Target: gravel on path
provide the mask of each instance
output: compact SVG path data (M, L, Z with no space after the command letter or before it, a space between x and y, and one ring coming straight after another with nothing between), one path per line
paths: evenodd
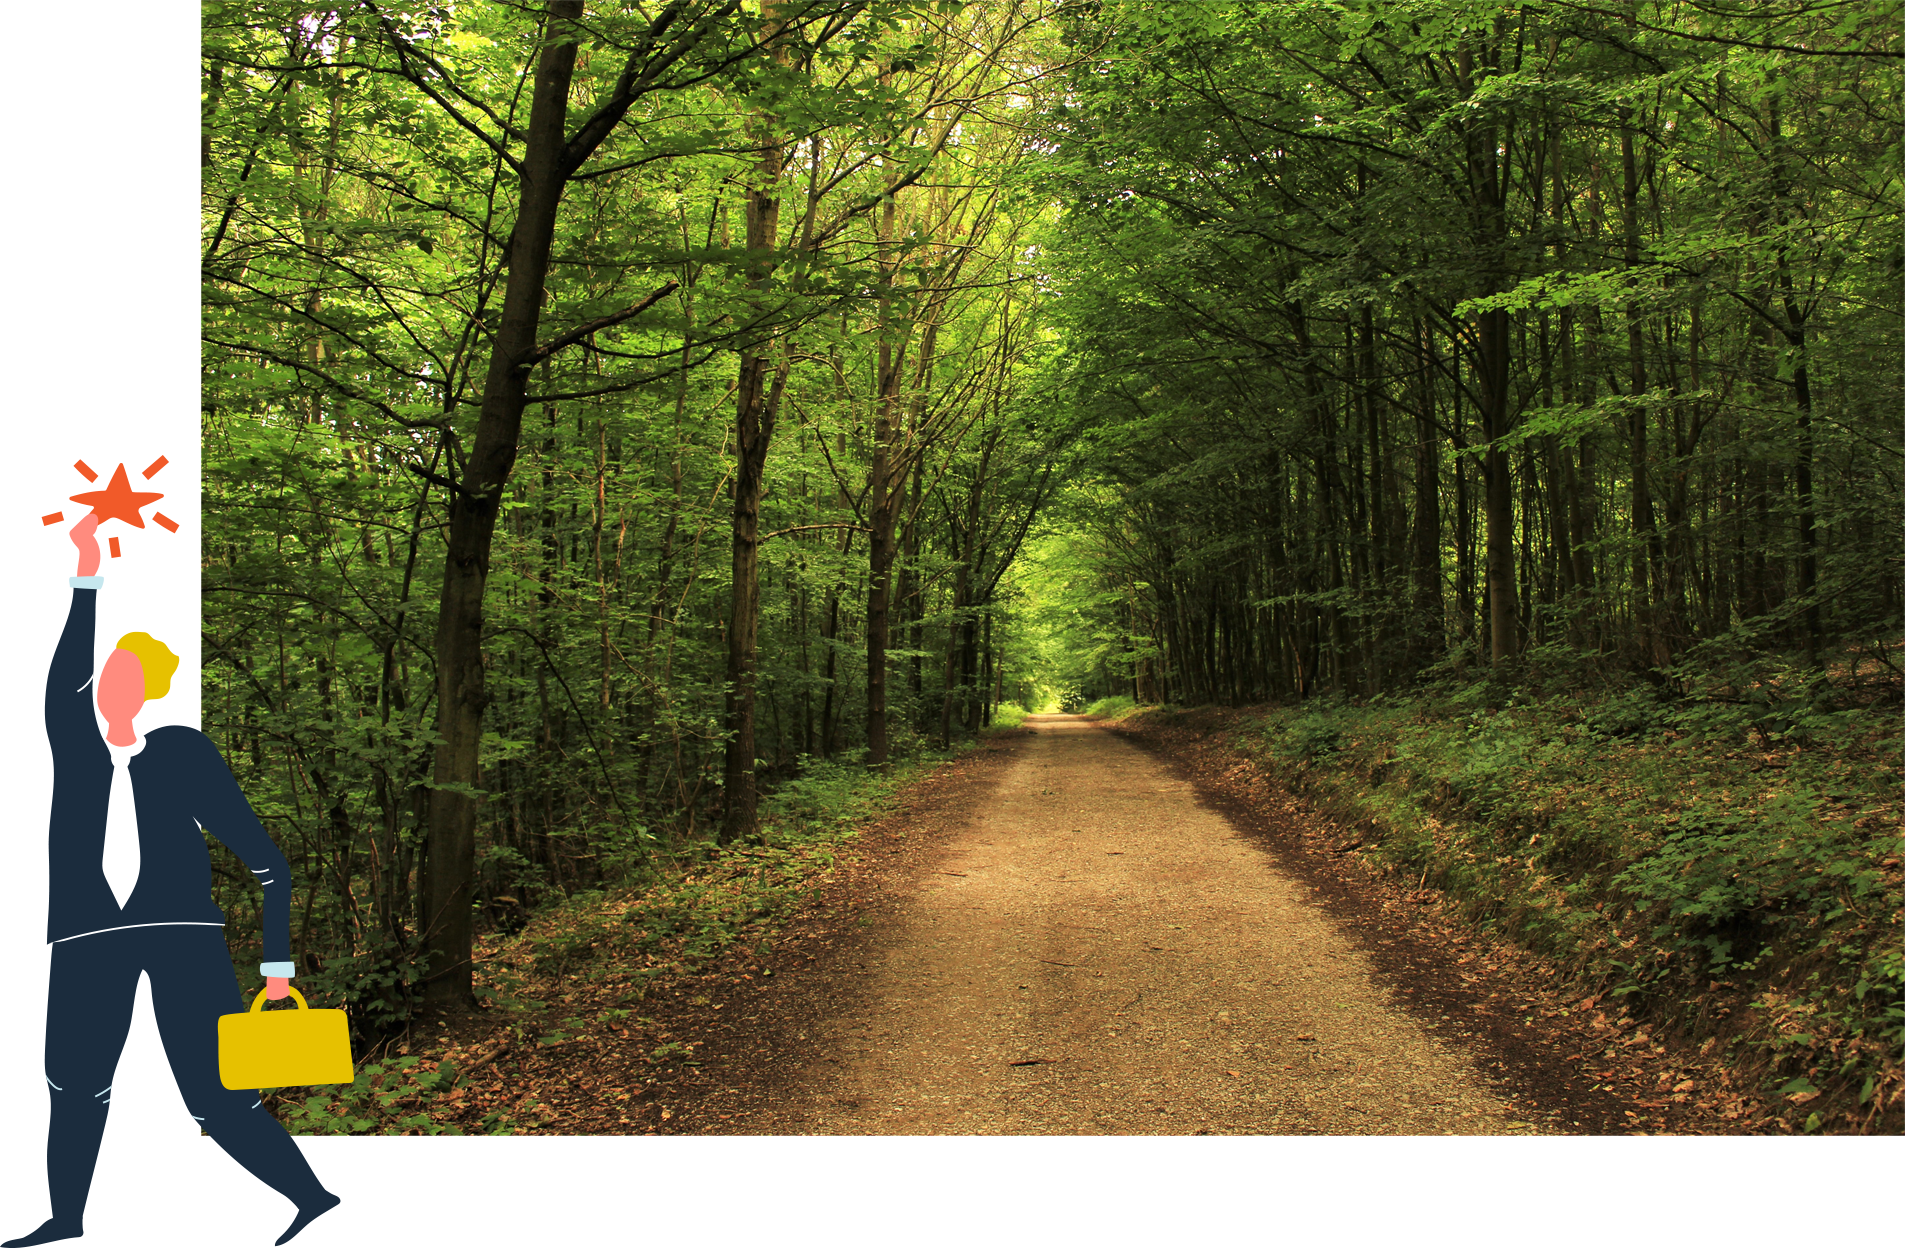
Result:
M1467 1050L1410 1013L1352 936L1224 814L1204 804L1170 763L1077 716L1034 716L994 775L887 821L888 866L885 886L834 899L833 926L792 939L789 962L810 948L812 960L765 981L735 979L697 1077L660 1098L679 1101L662 1130L759 1134L1531 1134L1569 1129L1553 1108L1542 1109L1485 1075Z

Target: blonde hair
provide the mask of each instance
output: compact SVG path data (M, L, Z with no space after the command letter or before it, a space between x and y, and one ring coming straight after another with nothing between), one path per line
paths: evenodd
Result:
M166 645L144 632L130 632L118 639L117 648L131 652L140 662L144 678L145 696L148 701L163 698L169 691L172 678L181 661Z

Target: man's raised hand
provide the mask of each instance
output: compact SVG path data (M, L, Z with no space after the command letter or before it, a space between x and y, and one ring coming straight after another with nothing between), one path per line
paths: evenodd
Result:
M79 552L76 576L89 577L97 574L100 562L100 547L94 532L101 521L96 513L90 512L71 529L69 536Z

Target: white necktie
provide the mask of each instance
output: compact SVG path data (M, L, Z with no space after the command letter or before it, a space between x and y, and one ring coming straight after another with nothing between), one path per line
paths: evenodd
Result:
M140 869L140 850L133 787L128 765L130 759L143 744L143 738L135 747L108 747L114 761L101 868L117 904L123 909L136 884Z

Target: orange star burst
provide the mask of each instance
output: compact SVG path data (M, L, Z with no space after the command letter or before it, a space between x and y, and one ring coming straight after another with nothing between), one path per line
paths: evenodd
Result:
M164 497L162 493L139 492L132 490L125 466L122 462L116 468L106 488L71 496L71 500L91 508L99 517L102 523L112 519L119 519L141 530L146 527L140 512L141 508Z

